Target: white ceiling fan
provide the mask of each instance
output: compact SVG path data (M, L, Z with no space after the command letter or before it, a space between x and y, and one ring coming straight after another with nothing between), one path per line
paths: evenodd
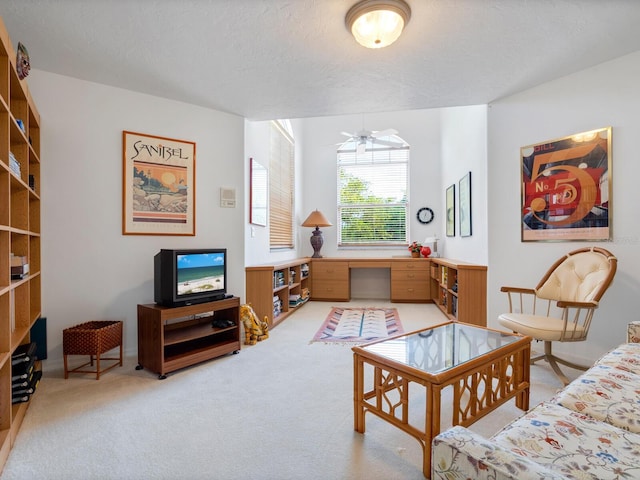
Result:
M405 143L398 141L387 140L383 138L399 134L395 129L387 129L379 131L372 131L364 129L354 133L342 132L340 133L348 138L348 141L352 141L356 143L356 150L359 155L365 152L367 142L371 142L373 144L383 145L395 148L399 148L405 146Z

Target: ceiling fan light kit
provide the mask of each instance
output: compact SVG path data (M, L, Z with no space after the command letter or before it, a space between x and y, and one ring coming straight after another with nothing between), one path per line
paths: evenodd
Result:
M363 129L363 130L353 133L341 132L344 136L348 137L348 141L337 144L343 146L352 145L358 155L364 154L367 150L367 144L372 150L375 145L381 145L393 148L404 148L407 144L399 138L394 138L398 133L398 131L394 129L387 129L380 131L372 131Z
M403 0L362 0L351 7L346 15L345 22L347 27L351 32L358 43L368 48L382 48L392 44L398 39L411 16L411 10L408 4Z

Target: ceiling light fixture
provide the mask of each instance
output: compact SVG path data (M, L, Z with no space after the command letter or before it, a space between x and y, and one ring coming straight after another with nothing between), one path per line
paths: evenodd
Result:
M347 28L351 31L357 42L368 48L383 48L395 42L399 37L410 18L411 10L408 4L403 0L362 0L351 7L346 16L345 21Z

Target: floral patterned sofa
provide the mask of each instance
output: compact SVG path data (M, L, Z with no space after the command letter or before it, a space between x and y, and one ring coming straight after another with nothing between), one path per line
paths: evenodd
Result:
M608 479L640 479L640 322L631 322L628 329L628 341L604 355L591 368L560 391L551 399L536 406L488 439L460 426L450 428L433 439L431 479L518 480L585 479L601 480Z

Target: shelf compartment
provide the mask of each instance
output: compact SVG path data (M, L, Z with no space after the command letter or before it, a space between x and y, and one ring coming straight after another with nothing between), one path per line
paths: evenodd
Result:
M42 315L41 306L41 276L39 272L35 272L30 275L29 281L30 309L30 329L37 320Z
M229 353L235 352L240 350L236 339L218 340L214 343L209 342L204 339L200 339L188 342L165 347L164 360L164 372L167 373L208 360L216 358Z
M168 346L180 343L187 342L215 335L221 334L229 330L238 329L237 325L225 328L217 328L210 325L215 316L206 316L191 321L174 324L165 327L164 338L164 345ZM214 318L223 317L223 315L219 315Z
M28 231L28 224L29 214L28 210L29 206L29 195L28 190L24 184L16 177L12 173L11 178L10 207L10 226L15 229L26 231Z

